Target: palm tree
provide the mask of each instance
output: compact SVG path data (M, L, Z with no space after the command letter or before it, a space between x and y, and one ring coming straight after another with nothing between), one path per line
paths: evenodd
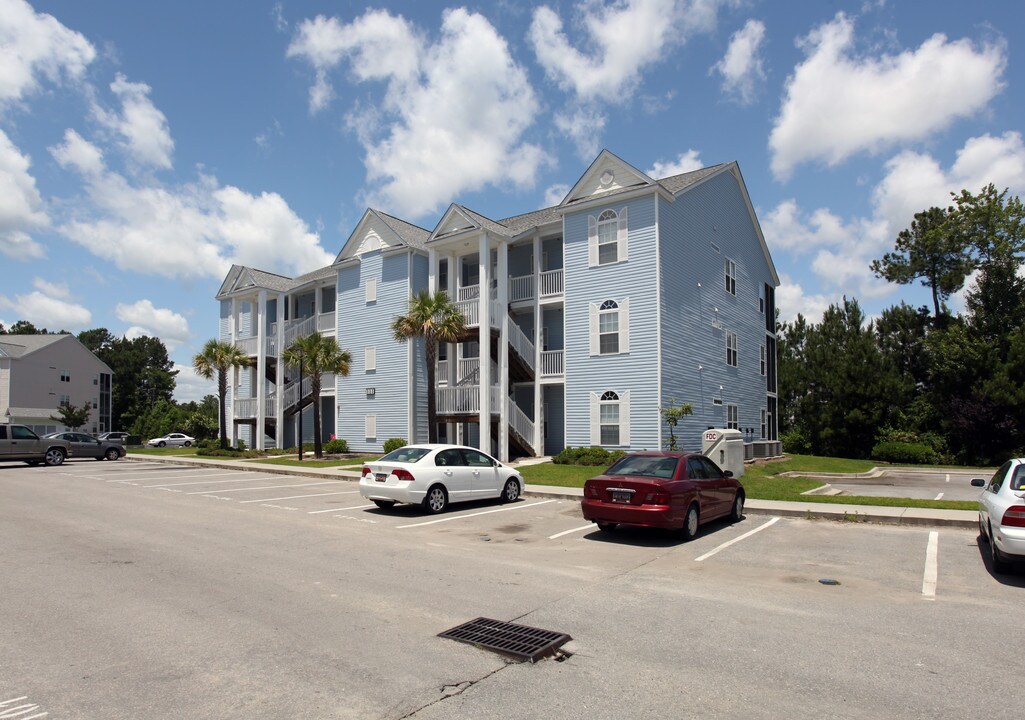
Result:
M316 458L322 458L322 439L320 410L321 374L332 373L345 377L350 373L351 356L349 352L340 349L334 339L325 337L317 331L309 335L295 340L282 354L283 361L299 369L300 377L304 372L310 376L314 426L314 453ZM298 444L301 449L303 439L299 437ZM302 399L300 395L300 413Z
M455 342L465 327L465 317L444 291L439 291L432 295L427 291L421 291L410 299L409 310L406 315L396 317L392 324L392 329L395 339L400 342L408 339L421 338L425 339L428 395L428 424L429 442L433 443L437 442L436 401L436 367L437 347L439 342Z
M226 421L227 375L229 369L234 369L251 366L252 361L243 351L232 343L212 339L205 344L201 352L193 356L193 366L197 374L206 379L211 379L216 372L218 386L219 408L220 446L223 450L228 447Z

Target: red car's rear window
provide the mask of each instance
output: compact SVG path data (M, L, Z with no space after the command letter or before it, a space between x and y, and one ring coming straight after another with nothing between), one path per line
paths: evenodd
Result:
M679 458L658 456L625 456L618 461L605 472L609 475L626 475L667 479L673 479L679 462Z

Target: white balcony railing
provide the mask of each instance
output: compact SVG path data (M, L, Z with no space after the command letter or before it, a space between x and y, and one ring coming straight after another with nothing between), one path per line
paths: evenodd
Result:
M334 311L318 314L317 325L318 331L322 333L334 333L336 329L335 315Z
M436 364L436 382L439 384L448 384L448 374L449 360L438 360Z
M539 279L540 293L540 297L545 298L549 297L560 296L564 294L564 274L562 269L556 269L542 272Z
M457 301L462 301L478 299L480 295L480 286L479 285L473 285L457 288Z
M236 419L250 419L257 418L258 414L258 398L237 398L234 402L233 412ZM276 415L276 398L272 396L265 398L265 417L272 418Z
M510 303L534 299L534 275L526 275L524 276L510 277L509 296Z
M462 358L458 360L456 382L457 385L473 384L479 384L479 358Z
M548 351L542 351L540 361L541 361L540 376L545 377L556 377L564 375L564 350L550 350Z
M254 337L239 338L235 340L234 344L247 355L254 356L258 354L259 342L258 337L252 336Z
M436 388L436 410L439 415L457 415L461 414L474 415L480 413L480 385L467 385L454 387L442 387ZM500 408L501 395L499 386L491 385L489 393L492 414L499 414Z

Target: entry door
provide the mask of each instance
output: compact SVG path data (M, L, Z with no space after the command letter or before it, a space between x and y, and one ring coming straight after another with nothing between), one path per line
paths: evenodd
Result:
M498 486L498 475L494 460L482 452L472 449L462 449L467 464L472 472L472 496L476 498L497 497L501 489Z
M439 472L441 481L448 491L450 502L466 501L472 497L473 476L472 471L467 465L461 451L457 449L448 449L439 452L435 458L435 463Z

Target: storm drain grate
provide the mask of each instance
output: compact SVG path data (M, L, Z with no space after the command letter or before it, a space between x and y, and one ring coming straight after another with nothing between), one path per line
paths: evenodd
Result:
M572 639L568 634L550 631L481 617L441 633L438 636L475 645L519 659L534 662L543 657L553 654L564 644Z

